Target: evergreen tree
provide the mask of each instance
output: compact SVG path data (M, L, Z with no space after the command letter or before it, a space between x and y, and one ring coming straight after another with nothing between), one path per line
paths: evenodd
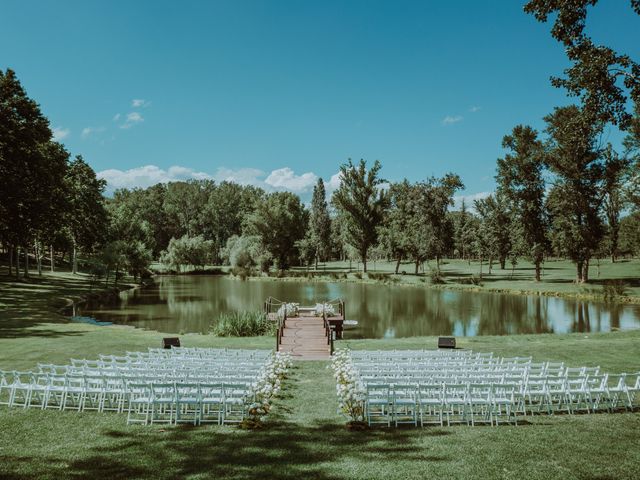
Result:
M309 238L307 251L314 251L313 255L315 262L315 269L318 270L318 261L321 259L325 261L330 252L331 246L331 220L329 216L327 205L325 187L322 178L319 178L317 183L314 187L311 208L309 226Z

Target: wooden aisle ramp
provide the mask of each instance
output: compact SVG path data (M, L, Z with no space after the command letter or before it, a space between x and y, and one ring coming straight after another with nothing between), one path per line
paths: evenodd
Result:
M323 317L317 317L305 316L303 317L288 317L283 328L279 345L278 350L282 352L290 352L294 359L303 360L326 360L330 359L330 351L331 347L328 343L326 331Z

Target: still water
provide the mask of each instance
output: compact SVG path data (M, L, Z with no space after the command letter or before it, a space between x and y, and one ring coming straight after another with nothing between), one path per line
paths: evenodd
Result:
M219 276L159 276L152 286L123 292L118 304L84 305L77 314L93 317L100 321L107 321L170 333L189 332L207 332L220 313L244 310L259 310L267 296L303 304L342 298L346 303L346 318L359 321L357 328L345 330L345 338L392 338L427 335L447 335L464 336L536 333L599 332L640 328L640 305L621 305L557 298L439 290L416 287L350 283L285 282L269 281L241 281Z

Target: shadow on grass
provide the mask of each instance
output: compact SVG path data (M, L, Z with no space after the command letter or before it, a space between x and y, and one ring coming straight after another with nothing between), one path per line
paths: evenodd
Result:
M69 459L2 456L3 463L17 473L4 472L7 479L27 478L18 473L26 469L30 478L46 477L85 478L182 478L191 476L213 478L272 479L297 479L301 478L330 479L348 478L348 475L326 466L327 462L338 465L354 456L373 462L378 460L421 463L450 461L449 457L432 454L428 449L414 445L417 437L408 430L372 430L364 432L350 432L342 425L319 422L305 426L280 422L258 431L247 431L212 428L172 427L163 430L152 427L134 427L125 431L109 430L102 434L107 444L87 450L78 459L75 455Z

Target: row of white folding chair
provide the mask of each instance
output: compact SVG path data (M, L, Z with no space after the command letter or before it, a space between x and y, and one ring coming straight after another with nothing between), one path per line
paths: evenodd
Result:
M129 384L129 389L127 415L127 423L191 423L195 424L206 423L238 423L244 419L247 404L253 399L250 386L242 382L228 382L199 382L135 383Z
M156 360L150 359L133 359L126 361L115 361L111 359L90 360L84 359L71 359L71 366L76 367L88 367L95 368L113 366L119 367L142 366L150 368L168 365L200 367L204 365L234 365L261 366L266 362L255 360L250 360L214 359L206 361L194 359L160 359Z
M114 386L113 382L106 382L102 377L75 376L28 372L13 372L12 379L0 387L0 393L1 403L11 407L21 407L26 408L33 407L42 409L51 408L62 410L66 409L83 410L104 410L107 401L111 410L118 410L113 404L122 393L121 388Z
M441 350L418 349L414 350L352 350L348 353L354 358L363 357L421 357L453 357L476 356L492 356L492 353L481 353L463 349L449 350Z
M136 356L140 357L145 355L151 357L177 357L200 358L250 358L265 359L274 353L269 350L235 350L231 349L209 350L205 349L184 351L184 350L175 348L167 349L154 349L150 348L148 352L127 352L127 355Z
M630 380L626 374L618 375L606 375L583 375L563 377L528 377L506 376L501 377L481 376L457 376L453 377L439 376L424 377L388 376L372 376L360 377L364 385L379 382L389 383L398 382L413 382L437 384L467 384L490 383L494 385L517 385L516 395L520 399L518 403L521 413L551 413L561 411L572 413L579 411L594 412L604 409L611 411L620 407L633 410L635 398L640 387L640 376Z
M227 407L238 404L238 398L245 398L254 386L254 378L245 378L234 376L213 379L208 377L186 379L179 381L155 377L133 377L111 378L99 376L89 376L55 375L27 372L11 372L10 376L3 371L0 375L0 399L3 404L25 408L34 407L43 409L54 408L61 410L71 409L79 411L94 409L100 411L109 410L122 411L126 400L131 394L130 385L145 385L150 388L154 385L173 384L175 390L181 383L230 385L234 388L222 397L228 398Z
M129 373L132 374L151 375L155 374L160 375L187 375L191 374L200 375L200 374L213 376L218 375L225 375L231 373L251 374L256 375L260 372L260 368L226 365L221 367L197 368L198 367L182 368L164 368L156 367L152 368L144 367L112 367L108 368L72 367L67 369L65 373L74 373L90 375L116 375ZM49 373L59 373L57 372L46 372Z
M445 368L428 364L400 365L387 364L383 365L369 364L361 364L354 367L359 371L363 372L374 371L407 372L431 372L452 373L466 372L491 373L501 373L512 372L525 374L531 370L521 366L513 366L501 365L493 367L483 366L457 366Z
M446 384L383 383L366 385L367 393L365 403L365 415L369 424L378 423L394 424L407 423L424 425L426 423L438 423L443 426L445 417L448 425L455 423L475 424L481 422L498 425L500 419L518 424L515 415L517 404L515 396L516 386L506 384L470 384L466 383Z

